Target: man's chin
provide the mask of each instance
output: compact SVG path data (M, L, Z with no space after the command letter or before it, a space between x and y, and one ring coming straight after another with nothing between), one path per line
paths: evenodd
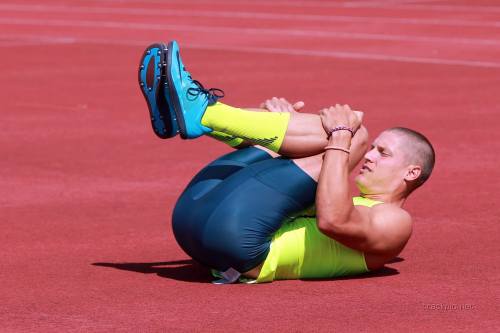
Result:
M354 179L356 185L358 189L362 192L365 187L366 189L366 180L363 174L358 174Z
M360 187L358 186L364 183L366 178L365 177L363 173L361 173L359 174L354 177L354 180L357 186Z

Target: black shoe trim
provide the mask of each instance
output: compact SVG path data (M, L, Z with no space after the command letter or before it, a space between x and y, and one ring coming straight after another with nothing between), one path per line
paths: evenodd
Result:
M163 43L156 43L147 47L142 56L139 64L138 77L139 86L148 106L152 128L155 134L159 137L163 139L171 138L177 134L173 129L173 124L171 124L170 110L164 94L165 70L165 65L166 51L167 46ZM161 53L160 56L160 63L162 66L160 69L160 78L159 82L156 82L155 67L154 57L151 58L148 64L144 64L145 59L150 53L152 49L159 49ZM158 113L154 112L148 96L146 92L148 89L153 90L158 110ZM145 83L141 78L141 72L147 70Z

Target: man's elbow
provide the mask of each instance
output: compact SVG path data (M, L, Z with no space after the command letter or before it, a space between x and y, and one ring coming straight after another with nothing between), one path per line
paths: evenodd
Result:
M328 236L333 236L340 233L341 231L341 221L337 219L333 219L317 218L317 226L319 231Z

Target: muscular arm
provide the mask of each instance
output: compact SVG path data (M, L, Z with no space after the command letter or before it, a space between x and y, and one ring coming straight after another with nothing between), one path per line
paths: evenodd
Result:
M378 205L372 208L356 207L351 204L350 211L344 220L337 219L318 221L318 227L324 234L353 249L367 253L379 255L389 258L396 256L404 247L410 237L412 230L412 226L411 217L403 210L388 204L384 204Z
M408 213L401 209L388 204L379 205L369 209L363 207L358 208L353 205L352 198L349 190L347 154L341 151L326 151L319 179L316 197L317 218L318 228L326 235L353 249L368 253L392 256L397 255L403 248L411 234L411 219ZM337 140L337 145L341 144L342 140Z
M326 235L349 247L366 253L379 254L385 256L397 255L405 245L411 233L411 218L405 211L398 207L388 204L379 205L369 209L362 207L354 207L349 187L349 154L339 150L326 150L319 178L316 197L317 219L318 228ZM351 138L350 132L344 131L333 132L328 144L346 149L350 148ZM349 118L344 118L341 122L337 119L337 125L343 122L354 128ZM339 119L339 113L328 113L332 115Z
M338 150L327 150L325 153L319 178L316 196L316 202L318 226L320 230L337 228L335 227L340 225L352 215L353 211L352 199L350 194L348 178L349 172L348 162L350 157L346 152ZM349 132L339 132L333 133L329 141L330 145L349 149L351 142L351 136Z
M319 230L329 236L340 241L338 238L345 238L348 234L351 238L349 243L363 247L366 242L366 238L364 234L352 229L358 229L363 225L367 225L367 218L354 209L350 192L348 177L349 173L348 160L349 155L345 152L340 150L326 150L319 178L316 196L317 222ZM349 132L341 131L333 133L329 141L329 145L350 149L351 137Z

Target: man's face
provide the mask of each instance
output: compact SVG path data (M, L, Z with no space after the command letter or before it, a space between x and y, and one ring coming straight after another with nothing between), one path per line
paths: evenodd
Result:
M386 131L380 134L374 141L370 149L364 156L365 160L359 174L355 177L356 184L362 194L378 194L390 192L396 189L403 182L408 171L409 164L406 157L404 148L405 142L404 138L396 132Z

